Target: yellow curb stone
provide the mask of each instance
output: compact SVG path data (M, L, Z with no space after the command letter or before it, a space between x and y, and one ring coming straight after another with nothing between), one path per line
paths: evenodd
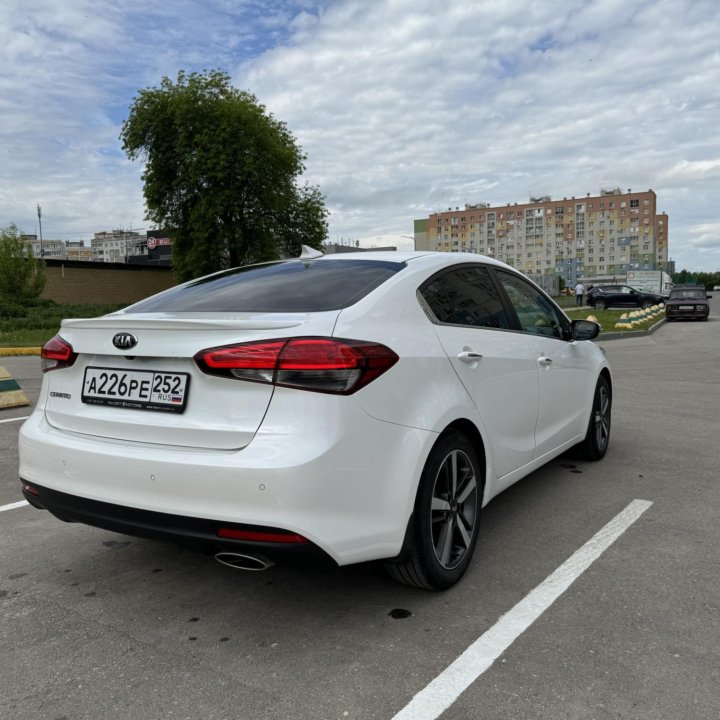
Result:
M29 405L30 403L27 397L20 387L10 374L4 367L0 366L0 409L14 407Z

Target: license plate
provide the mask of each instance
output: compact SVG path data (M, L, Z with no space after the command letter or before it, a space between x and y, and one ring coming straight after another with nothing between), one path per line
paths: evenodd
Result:
M681 305L680 304L679 309L684 311L693 310L695 309L694 305Z
M81 398L83 403L124 408L180 413L184 411L186 404L190 379L188 373L179 373L155 371L129 370L110 368L87 367L85 371Z

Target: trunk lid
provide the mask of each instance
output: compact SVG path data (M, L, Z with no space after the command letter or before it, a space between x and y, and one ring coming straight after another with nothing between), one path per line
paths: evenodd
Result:
M48 372L45 414L50 425L62 430L117 440L222 450L240 449L251 441L262 421L273 394L273 385L208 376L199 369L193 358L196 353L207 348L266 339L305 336L331 336L339 311L306 313L248 313L118 314L96 318L63 321L59 334L79 356L71 367ZM112 344L117 334L130 334L138 341L134 347L120 350ZM132 382L150 384L119 400L117 387L129 388ZM139 397L138 392L144 393L142 401L124 402ZM159 394L151 392L153 385L157 386ZM116 394L101 394L110 389Z

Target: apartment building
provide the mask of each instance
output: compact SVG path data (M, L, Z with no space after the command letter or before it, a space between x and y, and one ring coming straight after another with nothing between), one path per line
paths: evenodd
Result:
M147 241L146 236L134 231L119 229L114 229L110 231L96 232L91 240L91 245L96 261L105 262L124 263L129 256L147 255Z
M53 239L45 239L41 242L35 234L22 234L19 238L31 248L32 253L35 258L54 259L66 259L66 245L64 241Z
M652 189L642 192L624 191L615 187L601 190L600 195L554 200L548 196L532 197L528 203L495 206L485 203L470 204L430 215L426 222L416 221L415 230L417 239L419 228L421 244L427 249L451 252L473 252L494 257L515 267L528 276L560 275L569 286L580 277L623 275L629 270L668 270L668 215L657 211L657 198Z

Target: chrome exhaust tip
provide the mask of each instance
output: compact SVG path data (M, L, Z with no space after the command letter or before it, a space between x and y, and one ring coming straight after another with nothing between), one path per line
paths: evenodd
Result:
M217 553L214 557L219 563L235 569L258 572L266 570L275 564L272 561L261 555L255 555L225 551Z

